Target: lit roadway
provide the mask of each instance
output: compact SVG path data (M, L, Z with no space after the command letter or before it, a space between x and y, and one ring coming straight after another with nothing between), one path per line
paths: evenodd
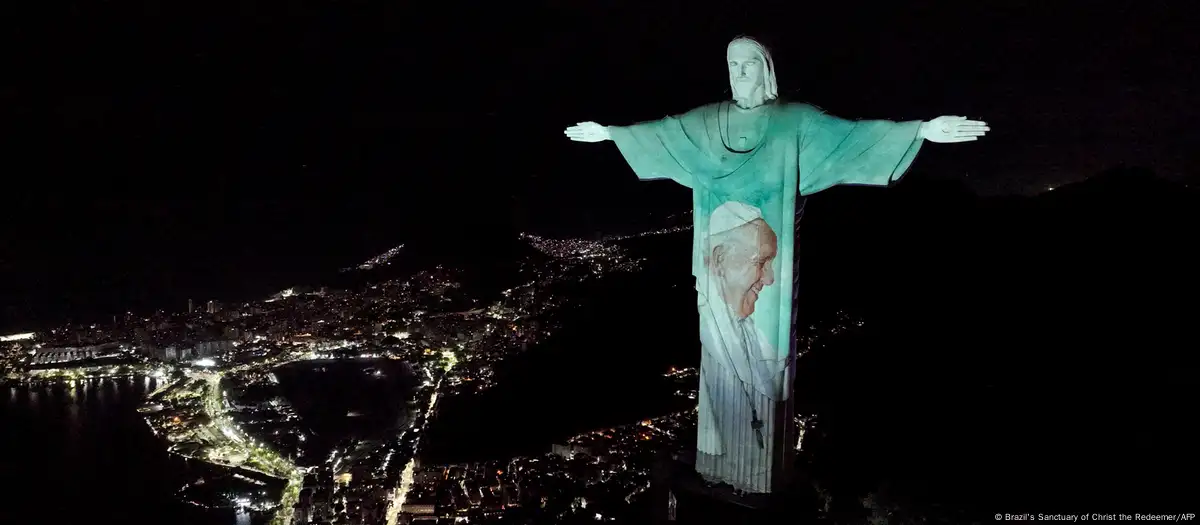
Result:
M411 458L401 473L400 485L395 492L390 505L386 513L386 525L397 525L400 511L405 501L407 495L412 485L416 459L418 454L420 441L422 434L418 434L413 444L413 450ZM442 379L438 379L433 392L421 428L416 431L423 431L428 424L438 399ZM442 378L449 372L457 361L453 352L444 351L443 356L448 360Z
M232 419L224 414L224 396L220 388L220 381L223 375L219 372L200 372L195 376L206 381L204 389L203 406L204 413L209 416L212 425L206 429L212 435L223 437L228 444L245 450L248 459L253 459L255 464L266 467L266 473L262 469L252 468L244 464L229 466L235 466L282 478L287 481L280 504L280 509L271 521L272 525L289 525L293 515L292 508L298 499L299 491L303 478L303 472L285 459L257 442L233 423ZM215 459L210 456L209 461Z
M262 473L287 479L280 510L271 521L271 525L289 525L293 515L292 507L298 499L300 485L303 479L303 472L287 461L258 444L243 431L234 425L232 419L224 415L224 397L219 384L223 374L215 371L188 374L192 377L206 380L205 394L203 398L204 413L210 417L213 426L209 430L246 449L248 458L255 458L275 471ZM400 485L395 491L386 514L388 525L397 525L400 510L411 487L420 440L419 436L414 440L412 457L402 472ZM229 369L228 373L237 373L264 368L273 368L297 361L322 359L317 352L302 352L292 351L265 362L240 365ZM442 380L438 379L429 403L421 431L427 425L437 401ZM447 363L443 370L447 374L458 360L452 351L442 351ZM258 471L243 464L238 467ZM269 454L269 458L262 458L262 454ZM350 345L343 345L336 348L343 348Z

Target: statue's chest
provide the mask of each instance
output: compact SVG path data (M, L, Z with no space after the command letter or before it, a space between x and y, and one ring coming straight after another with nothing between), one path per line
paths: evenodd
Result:
M749 130L746 134L747 141L751 141L752 150L744 152L733 151L722 143L714 144L714 163L712 172L705 182L706 189L716 194L729 198L755 200L762 199L764 194L782 191L785 173L787 169L785 160L795 153L789 153L787 137L770 134L763 136L763 130Z
M784 192L784 180L788 171L788 159L795 159L796 135L787 115L775 110L759 113L731 111L721 108L706 118L708 146L711 164L699 178L703 188L721 198L737 199L747 202L768 200L772 195Z
M733 113L729 115L723 134L729 148L740 151L747 151L757 146L765 132L767 119L750 115Z

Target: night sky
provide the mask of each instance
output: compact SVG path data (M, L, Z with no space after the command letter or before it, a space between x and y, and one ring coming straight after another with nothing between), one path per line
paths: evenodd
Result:
M618 124L661 117L728 96L723 46L738 33L756 36L772 48L784 97L813 103L846 118L927 119L949 113L987 121L993 129L983 141L962 145L925 145L911 178L960 182L979 195L1036 194L1118 165L1149 166L1159 178L1188 182L1200 172L1196 124L1197 16L1164 3L1106 2L1103 8L1072 2L901 2L891 9L858 2L796 10L794 2L731 4L728 10L700 9L692 2L530 2L520 7L451 2L287 2L193 3L149 2L35 3L6 9L0 24L12 62L0 80L0 169L4 175L5 223L0 230L0 289L6 297L0 328L41 321L46 312L109 311L123 305L146 306L235 286L289 281L317 268L337 268L419 236L466 238L554 228L590 234L653 212L683 212L690 201L679 187L638 183L610 144L569 144L560 131L581 120Z

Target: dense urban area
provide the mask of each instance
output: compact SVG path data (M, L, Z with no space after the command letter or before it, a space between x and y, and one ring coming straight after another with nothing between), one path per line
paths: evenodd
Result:
M695 410L686 410L574 436L559 443L545 443L543 455L458 464L426 464L421 461L421 438L434 419L440 397L484 394L495 385L500 364L538 344L560 327L555 312L566 303L557 284L603 278L613 272L637 272L643 263L619 245L620 237L596 241L548 239L526 234L521 238L546 257L520 265L521 284L503 291L495 301L484 303L460 282L456 270L439 266L405 278L370 284L354 291L293 288L262 300L236 304L189 302L185 311L116 316L111 324L65 325L48 331L0 336L0 371L7 380L35 384L59 383L75 389L106 378L133 377L156 383L139 410L165 450L206 466L205 475L178 489L178 499L197 506L249 513L256 522L364 524L494 522L512 517L528 523L638 521L629 508L649 488L654 457L685 446L694 436ZM333 363L358 365L364 378L385 376L398 369L415 382L411 399L395 401L406 407L392 437L348 438L331 443L312 432L280 389L279 370L297 363L318 368ZM683 367L661 371L683 401L696 400L697 370ZM385 266L404 251L402 245L344 272ZM860 323L844 318L829 332ZM642 234L671 233L679 227Z

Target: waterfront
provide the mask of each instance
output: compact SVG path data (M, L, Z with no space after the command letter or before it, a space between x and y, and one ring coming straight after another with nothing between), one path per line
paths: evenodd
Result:
M156 376L178 380L138 411L147 394L159 386L144 378L73 389L39 387L13 392L14 407L24 406L28 420L40 418L44 394L65 396L53 405L78 416L90 399L112 398L110 412L94 416L103 438L73 435L73 439L101 441L123 435L140 435L121 445L138 447L133 453L116 446L95 445L84 453L100 465L81 468L64 459L52 467L85 479L96 479L107 461L157 466L153 473L121 472L122 477L146 481L117 495L118 487L100 492L103 504L82 503L87 518L115 517L131 523L161 522L160 516L180 516L182 523L231 523L233 516L198 518L174 502L184 500L209 509L234 500L239 506L269 512L274 523L333 519L358 522L396 521L399 513L428 514L429 474L414 481L414 455L427 456L418 445L433 414L438 394L491 397L490 389L513 368L539 372L546 370L510 362L534 347L553 365L559 397L580 399L581 407L601 401L607 384L635 359L615 357L605 346L581 345L579 337L595 330L572 331L554 343L541 347L570 318L611 300L570 300L607 273L627 274L638 269L640 261L604 243L523 236L516 241L532 258L517 266L512 286L481 298L473 274L439 266L409 277L352 290L286 289L264 300L240 304L207 303L205 310L138 318L130 314L112 326L68 324L48 332L15 335L3 365L8 377L71 381L85 374L125 374L151 365ZM194 467L188 475L182 458L247 469L263 476L287 479L286 486L233 492L212 488L224 483ZM542 453L587 423L559 417L540 434L536 423L509 425L508 440L520 439L531 453ZM426 443L477 450L480 436L452 424ZM85 481L73 486L41 473L31 483L70 497L91 490ZM465 494L443 512L484 517ZM499 405L536 406L541 395L513 396L501 391ZM73 430L52 424L38 426L25 440ZM652 312L630 311L626 294L613 307L649 322ZM531 503L535 490L522 499L515 484L503 501ZM165 449L175 453L146 459L134 452ZM13 517L36 514L37 509L29 506L10 511ZM580 365L603 355L608 367ZM647 400L634 389L624 389L634 403ZM36 461L10 467L12 471L34 470ZM410 505L404 506L409 487L417 487ZM658 345L639 337L642 351ZM446 418L477 420L473 413ZM29 427L28 422L14 421L13 428ZM500 504L489 499L488 513ZM62 446L58 436L45 442ZM564 307L573 314L558 318ZM622 340L629 332L611 333ZM578 381L585 375L600 381Z
M189 479L186 461L169 455L136 411L144 395L158 386L152 377L134 376L79 382L73 387L68 384L34 385L5 385L0 388L0 444L0 471L10 475L0 512L0 523L82 523L97 520L118 522L131 525L171 523L203 525L229 525L235 522L234 515L207 512L180 502L173 493Z
M375 440L382 441L394 438L411 419L408 403L413 397L417 380L412 376L410 367L403 361L384 359L357 359L353 360L319 360L294 362L274 369L273 373L279 380L279 392L290 402L302 420L302 426L315 435L309 447L324 457L338 443L344 440Z

